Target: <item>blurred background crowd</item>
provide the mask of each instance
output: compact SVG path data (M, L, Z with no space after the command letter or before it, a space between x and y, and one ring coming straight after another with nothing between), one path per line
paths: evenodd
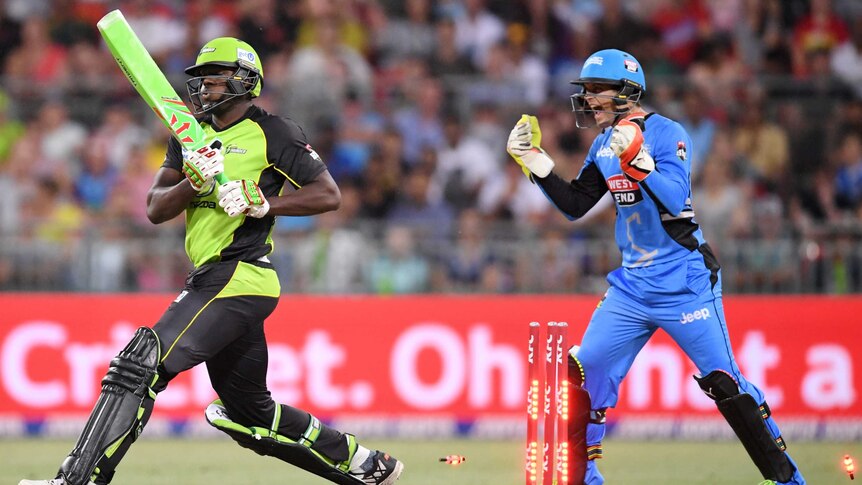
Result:
M226 34L248 41L263 59L265 83L259 106L298 121L342 188L343 206L339 211L311 218L279 218L274 233L277 264L285 293L415 293L432 292L543 293L604 291L604 276L620 262L613 240L613 203L606 199L582 221L571 223L555 210L506 155L504 140L522 112L539 115L545 149L554 157L561 176L575 178L596 131L576 129L568 100L584 59L596 49L619 48L635 54L646 70L646 106L682 123L691 135L695 215L723 265L725 288L733 292L858 292L862 290L862 6L858 0L271 0L217 1L0 0L0 289L15 291L158 291L179 289L189 268L183 249L183 218L156 227L146 220L145 195L164 156L167 134L116 67L94 25L104 13L119 7L179 92L185 94L183 69L192 64L202 43Z

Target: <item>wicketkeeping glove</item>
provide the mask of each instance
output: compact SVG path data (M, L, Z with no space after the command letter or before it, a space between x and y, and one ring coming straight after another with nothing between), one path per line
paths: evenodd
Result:
M510 133L507 144L507 151L519 165L526 176L532 180L531 174L541 178L547 177L554 167L554 162L540 146L541 142L541 133L537 117L523 114L519 121Z
M213 183L214 178L219 174L224 172L224 157L220 150L221 146L221 142L217 140L211 144L205 146L195 151L183 151L183 165L182 169L183 173L189 181L194 189L199 192L204 192L210 189Z
M258 218L264 217L268 213L270 206L257 184L252 180L244 180L232 181L219 186L218 192L219 204L230 217L235 217L240 214L245 214L251 217Z
M643 147L644 140L643 133L644 121L643 117L630 117L619 121L612 131L611 137L610 148L620 160L620 166L625 176L632 182L642 182L655 168L655 163L652 157Z

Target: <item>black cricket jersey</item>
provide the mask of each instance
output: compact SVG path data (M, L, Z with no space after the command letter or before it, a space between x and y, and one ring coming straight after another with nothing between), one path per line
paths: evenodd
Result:
M281 194L287 181L297 190L325 171L327 167L310 145L302 129L293 120L269 114L259 107L252 106L241 119L218 131L207 117L200 121L209 140L219 139L222 143L221 151L224 155L225 175L231 180L249 179L255 181L267 199ZM274 250L271 235L275 217L270 215L258 219L241 215L231 219L218 204L217 189L215 185L212 190L198 195L186 209L186 229L185 248L189 258L195 267L211 262L236 260L252 262ZM171 137L163 166L181 171L183 160L182 145Z

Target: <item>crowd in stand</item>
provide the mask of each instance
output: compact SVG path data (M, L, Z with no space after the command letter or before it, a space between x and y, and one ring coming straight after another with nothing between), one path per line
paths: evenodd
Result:
M555 158L561 176L576 177L595 131L576 129L568 98L586 55L601 48L620 48L638 57L647 74L646 106L682 123L693 138L692 168L696 217L725 267L725 285L736 292L862 292L862 3L854 0L267 0L218 1L5 0L0 7L0 287L7 290L149 291L178 288L188 267L182 252L182 220L155 227L146 220L145 195L164 156L167 132L134 93L102 43L94 24L110 9L119 8L180 93L185 92L183 71L208 39L229 34L251 43L263 60L265 85L257 104L268 111L297 120L343 190L342 210L313 218L280 218L276 224L276 260L286 291L401 293L442 292L600 292L604 275L619 262L615 247L609 247L614 207L606 200L578 224L566 221L508 158L504 139L522 112L539 116L544 148Z

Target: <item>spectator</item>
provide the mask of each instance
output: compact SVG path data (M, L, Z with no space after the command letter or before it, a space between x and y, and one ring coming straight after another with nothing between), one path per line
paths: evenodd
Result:
M375 46L384 66L394 61L406 58L427 58L431 55L435 47L435 39L437 34L430 20L430 7L429 0L405 0L404 5L406 16L400 16L390 20L385 20L385 25L376 30ZM441 75L438 71L431 71Z
M508 39L503 45L507 54L509 66L506 68L511 71L510 75L523 86L526 104L531 107L537 107L544 103L547 97L548 85L548 68L542 59L529 51L529 40L527 28L524 24L512 24L508 30Z
M851 36L832 51L830 60L832 72L849 87L853 90L857 99L862 99L862 16L855 18L852 24Z
M499 170L498 156L486 145L469 134L465 125L456 114L449 114L444 123L445 143L438 148L436 165L429 190L429 196L432 201L444 200L449 205L459 210L474 205L481 185Z
M438 240L447 237L454 217L452 208L443 200L433 201L429 196L429 190L431 179L430 167L419 165L409 170L406 176L398 199L387 216L387 223L406 225L414 229L421 238L428 237Z
M687 68L694 59L698 48L702 40L707 37L710 29L708 13L704 7L702 0L670 0L661 3L659 8L652 15L651 24L660 34L667 57L675 63L678 67L683 69Z
M839 209L843 209L855 214L862 206L862 134L849 132L845 134L839 148L837 173L834 178L836 205Z
M456 32L456 42L461 52L470 57L474 66L479 67L485 65L487 55L492 46L502 41L505 35L505 26L501 19L486 9L486 0L463 0L464 8L463 13L455 18Z
M792 46L794 73L798 76L806 76L811 73L807 61L808 54L817 51L822 50L828 53L849 38L846 24L832 11L831 0L810 0L810 11L795 24L793 29Z
M10 116L10 101L8 96L2 91L0 91L0 171L1 173L9 161L9 156L13 146L16 142L23 134L25 130L24 125L16 119Z
M627 51L638 44L644 34L646 26L626 12L621 4L620 0L601 0L602 15L595 20L595 27L594 36L596 41L593 47L596 50L615 48Z
M364 102L369 101L372 89L372 73L370 65L357 51L340 41L335 21L331 19L322 19L315 26L315 43L299 49L291 57L288 72L290 76L291 106L290 112L305 124L318 124L323 120L336 118L349 93L354 93L357 98Z
M739 86L743 86L747 81L748 73L744 65L738 58L734 50L729 37L723 36L716 36L703 41L700 48L696 59L687 71L687 78L704 99L705 103L728 103L727 93L734 92Z
M62 85L58 82L63 78L66 67L66 50L60 45L51 39L45 19L39 17L30 17L23 23L21 31L21 44L9 53L6 59L4 70L8 90L12 96L23 101L29 97L38 99L46 93L58 90Z
M314 232L298 246L295 259L299 276L301 290L313 293L337 293L344 294L362 292L362 272L363 262L370 259L368 243L365 236L356 226L356 218L359 208L359 194L357 188L349 184L340 184L342 199L341 209L316 216L317 224Z
M439 255L447 277L447 290L457 292L476 292L483 288L490 291L498 288L488 288L501 283L498 279L499 275L498 259L491 250L485 237L486 232L480 216L474 209L467 209L461 213L458 219L458 228L454 247Z
M705 163L713 146L713 140L717 128L715 121L708 117L708 112L710 108L710 99L700 90L689 87L683 95L683 111L685 116L679 121L690 135L692 142L690 161L691 161L691 176L693 180L698 180Z
M746 169L751 177L760 183L762 190L773 191L777 190L779 183L783 180L789 156L788 147L788 135L780 126L770 121L766 117L768 107L762 92L755 89L748 92L748 98L744 100L740 122L737 126L733 142L735 147L748 161Z
M451 76L463 76L473 74L476 70L468 57L460 52L456 43L456 28L455 23L449 16L441 16L435 25L435 41L431 44L434 48L427 61L429 71L443 78Z
M360 12L363 3L355 0L303 0L302 4L304 11L297 32L296 44L300 48L304 48L319 42L321 34L318 30L324 28L333 30L334 34L324 34L334 36L337 44L344 46L364 56L368 53L370 42L366 27L360 17Z
M158 61L164 60L173 50L185 44L188 34L187 24L179 19L171 7L162 1L138 0L125 0L121 6L124 16L151 56ZM170 35L164 35L169 31Z
M763 293L787 293L795 290L793 283L798 259L792 241L787 238L788 232L784 217L780 200L775 196L769 196L759 199L753 206L753 238L747 241L741 247L739 268L736 274L737 285L745 291Z
M21 39L21 28L20 23L7 15L6 9L0 8L0 66L5 66L8 55L19 46Z
M337 180L344 177L356 178L362 174L371 155L372 143L380 137L384 128L385 120L379 113L367 108L367 103L360 99L354 91L348 92L337 122L337 131L331 156L328 160L328 168L332 176Z
M444 140L443 128L440 116L443 103L443 93L440 81L436 78L426 77L418 80L411 85L407 97L410 103L396 111L393 115L393 120L395 125L402 137L404 150L403 155L408 165L414 165L419 161L422 150L426 147L434 148L441 145Z
M362 177L362 211L360 215L374 219L381 219L386 217L396 202L402 182L402 169L408 165L402 158L403 144L400 134L396 130L388 129L382 134L374 148Z
M77 175L82 151L87 141L87 130L81 124L69 119L67 108L60 102L49 101L40 110L38 114L38 129L40 133L40 146L43 159L49 166L33 168L49 171L55 171L60 178L59 181L62 185L67 178Z
M87 210L97 213L101 212L105 209L111 193L118 181L119 177L118 170L110 164L107 154L107 146L100 144L89 144L85 150L82 169L75 180L74 187L76 200Z
M750 184L743 180L737 180L734 176L734 167L737 162L735 153L727 130L717 131L714 140L714 148L709 154L708 160L703 165L702 172L698 178L699 185L694 202L695 218L713 247L721 254L723 246L732 238L747 235L752 222L749 210L749 202L752 198Z
M515 164L506 163L502 168L498 168L482 185L475 205L482 215L494 220L507 221L513 221L526 226L541 227L541 223L548 214L551 206L546 197L539 191L532 187L532 183Z
M372 261L368 268L366 279L370 290L378 294L402 294L421 293L427 291L430 279L430 269L427 261L417 253L413 233L409 227L397 225L386 227L384 239L385 246Z

